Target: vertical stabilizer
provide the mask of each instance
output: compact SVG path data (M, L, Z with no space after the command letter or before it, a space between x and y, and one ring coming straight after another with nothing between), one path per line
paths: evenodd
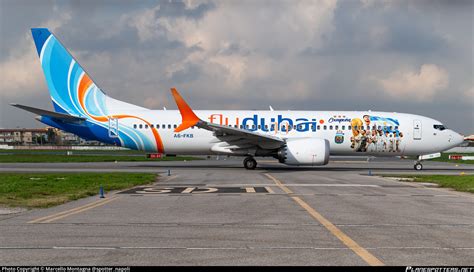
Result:
M81 116L94 115L98 116L107 115L107 108L105 104L106 96L91 79L90 77L68 51L52 33L47 28L33 28L31 31L41 63L55 111L65 113Z

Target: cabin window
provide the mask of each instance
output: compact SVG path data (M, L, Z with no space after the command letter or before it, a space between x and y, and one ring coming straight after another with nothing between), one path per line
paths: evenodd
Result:
M336 125L335 128L335 130L338 130L338 125Z
M398 130L400 128L397 126L395 126L395 130Z
M160 127L159 123L158 125L157 123L156 128L159 129Z
M268 130L268 125L265 125L265 130Z
M311 127L312 130L314 131L316 128L317 127L313 124Z
M320 130L321 128L321 126L319 124L317 127L317 130Z
M327 130L327 126L325 124L323 127L324 130Z
M168 124L168 129L171 129L171 124Z
M150 128L152 128L153 130L154 127L153 123L152 125L151 123Z
M333 128L333 126L331 124L329 127L329 130L332 130Z
M177 128L177 125L175 123L174 128Z
M342 128L340 129L345 130L345 125L342 125Z
M142 129L143 127L143 125L141 124L139 124L139 128Z
M133 126L134 129L137 129L137 125L135 123Z
M261 129L261 125L258 125L258 129Z
M348 129L349 130L351 130L351 126L349 124Z
M148 129L148 125L146 123L145 125L145 129Z

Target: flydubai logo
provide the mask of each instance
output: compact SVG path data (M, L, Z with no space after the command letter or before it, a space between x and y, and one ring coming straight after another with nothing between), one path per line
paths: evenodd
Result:
M297 118L295 119L287 118L280 114L276 117L268 118L261 117L256 114L250 117L246 117L241 119L237 117L233 120L229 120L229 117L227 117L222 114L212 114L207 118L211 123L215 123L226 126L231 125L236 125L240 128L241 125L246 129L253 131L260 130L265 132L272 131L276 132L281 131L285 132L293 129L299 132L313 131L314 132L316 131L317 123L317 119Z

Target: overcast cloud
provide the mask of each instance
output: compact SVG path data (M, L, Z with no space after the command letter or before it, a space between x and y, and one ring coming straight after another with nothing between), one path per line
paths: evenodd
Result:
M118 1L0 1L0 127L41 127L30 114L9 106L13 102L50 109L51 104L30 31L30 27L49 27L70 50L99 86L112 97L154 109L175 108L169 92L169 87L177 87L195 109L267 109L270 104L276 109L328 110L377 110L415 113L435 118L464 134L474 133L473 34L474 3L470 1L377 1L370 0L278 1Z

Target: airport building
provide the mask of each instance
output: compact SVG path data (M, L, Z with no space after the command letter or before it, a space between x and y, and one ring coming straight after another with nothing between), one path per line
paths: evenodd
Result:
M97 141L90 141L83 139L78 136L74 134L62 131L55 128L49 127L44 128L16 128L0 129L0 145L19 146L46 145L105 145Z
M52 128L33 129L21 128L17 128L15 129L0 129L0 144L16 145L20 145L45 144L50 142L51 138L51 134L54 133Z

